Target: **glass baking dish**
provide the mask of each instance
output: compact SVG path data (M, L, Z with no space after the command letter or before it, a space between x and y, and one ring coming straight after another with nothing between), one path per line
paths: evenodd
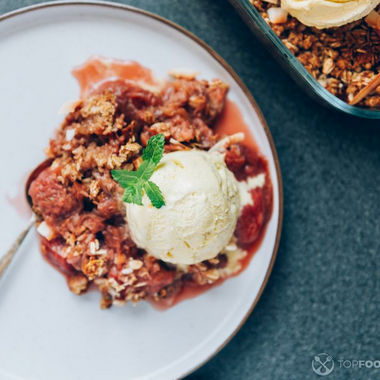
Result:
M272 30L249 0L229 0L245 22L256 36L266 47L279 62L282 66L299 85L302 88L313 98L319 102L332 108L348 114L371 119L380 119L380 110L372 110L350 105L335 96L326 90L305 68L283 43L279 37Z

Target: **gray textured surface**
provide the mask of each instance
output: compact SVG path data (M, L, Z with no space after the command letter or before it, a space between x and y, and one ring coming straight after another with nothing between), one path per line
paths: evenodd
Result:
M283 174L285 202L283 234L277 260L271 277L262 298L246 324L226 348L207 364L188 378L190 380L317 379L310 366L312 357L319 352L327 352L336 359L380 359L379 323L380 301L379 283L380 269L377 265L380 245L379 202L378 193L380 181L380 121L368 121L346 116L323 108L307 97L254 38L226 0L131 0L122 2L152 11L180 24L204 40L229 62L252 92L269 124L277 147ZM337 368L327 379L380 379L380 370ZM38 2L31 0L0 0L0 13Z

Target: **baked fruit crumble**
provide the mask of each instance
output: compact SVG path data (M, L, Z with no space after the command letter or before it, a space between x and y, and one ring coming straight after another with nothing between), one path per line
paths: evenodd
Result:
M138 64L93 57L75 72L83 90L81 100L68 103L62 109L68 114L45 152L52 162L32 183L29 192L39 221L38 230L41 236L41 247L44 257L65 275L71 292L81 295L94 283L102 293L101 308L144 300L171 305L189 290L197 293L240 272L252 256L262 238L272 212L273 194L267 160L255 146L245 145L241 133L227 138L219 126L227 103L228 84L220 80L198 80L195 74L181 71L172 72L172 79L167 81L157 80ZM146 148L154 136L160 136L165 154L162 162L169 157L178 157L178 165L190 165L195 178L205 169L193 159L182 161L182 156L192 152L206 152L220 159L216 164L222 173L232 173L233 190L246 189L245 199L236 201L239 208L231 230L232 237L214 256L205 260L194 258L184 264L179 261L155 257L154 245L149 253L133 240L125 209L130 207L158 213L157 220L162 220L164 210L169 210L172 201L166 188L161 186L166 203L155 209L145 194L141 204L128 204L121 184L114 178L116 173L138 173L148 154ZM157 178L161 163L156 168L151 180L159 183ZM150 220L144 219L136 232L140 232ZM114 71L113 79L108 78L110 70Z
M319 83L323 87L335 96L351 105L355 105L359 107L373 109L380 109L380 76L379 72L380 58L380 6L370 12L368 16L341 26L322 29L305 25L300 21L286 12L281 6L284 0L249 0L271 28L290 51ZM324 1L333 5L345 7L350 3L355 3L359 9L359 2L342 2ZM320 12L321 20L327 20L330 14ZM308 2L297 2L300 4Z

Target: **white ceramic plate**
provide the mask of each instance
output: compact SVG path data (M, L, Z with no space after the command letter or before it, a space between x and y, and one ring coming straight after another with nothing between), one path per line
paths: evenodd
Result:
M79 298L69 292L63 278L41 258L35 230L30 233L17 257L0 283L0 380L7 380L144 380L164 380L180 378L196 369L222 348L240 327L256 303L267 281L277 249L282 219L282 192L278 161L270 134L255 103L234 72L209 48L193 36L167 21L138 10L110 4L70 3L53 3L25 9L2 17L0 24L0 60L1 64L0 103L1 136L0 143L1 172L0 189L0 223L1 255L28 222L23 213L23 186L28 173L44 159L43 149L62 119L56 113L63 102L78 97L78 86L69 71L93 54L124 59L133 59L152 69L160 76L165 76L168 69L175 67L190 67L200 71L205 78L220 78L231 85L229 97L238 104L261 150L269 160L274 190L274 211L263 243L245 272L197 298L183 302L165 312L156 311L147 303L101 311L98 305L100 295L94 291ZM17 203L17 211L11 203Z

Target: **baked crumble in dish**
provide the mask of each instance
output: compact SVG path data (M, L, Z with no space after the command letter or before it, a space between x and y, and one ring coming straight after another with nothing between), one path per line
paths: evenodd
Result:
M380 62L380 7L378 6L370 12L368 16L341 26L324 29L307 26L298 20L281 7L280 0L249 0L258 11L266 22L290 51L319 83L328 91L348 104L370 109L380 109L380 76L379 72ZM346 2L334 2L344 7ZM329 16L325 14L325 20Z
M272 213L273 193L267 161L250 137L240 133L227 136L228 131L245 132L237 129L244 123L236 105L227 99L228 85L220 80L199 80L196 73L187 70L171 70L169 80L157 79L150 71L136 63L93 57L73 72L81 87L81 100L66 103L61 110L67 115L45 152L52 162L32 183L29 191L37 217L43 257L66 276L70 290L77 295L85 293L92 283L102 292L101 308L146 300L156 305L171 306L180 300L197 294L241 272L259 246ZM157 156L160 145L165 154ZM150 164L153 168L147 177L147 171Z

